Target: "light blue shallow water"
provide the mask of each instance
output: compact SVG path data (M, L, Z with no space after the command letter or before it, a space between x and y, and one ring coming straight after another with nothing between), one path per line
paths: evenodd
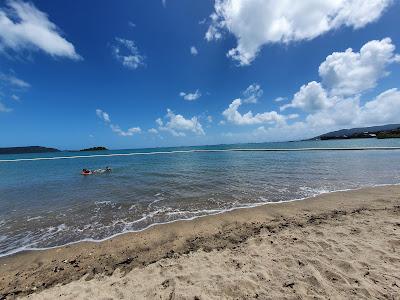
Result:
M265 203L304 198L325 192L383 184L400 183L400 150L342 151L330 151L274 152L203 152L129 156L97 157L57 160L5 162L1 160L28 158L101 154L97 153L77 153L67 152L47 154L0 155L0 255L24 249L51 247L86 239L103 239L118 233L143 229L153 224L185 219L218 212L237 207L249 206ZM315 141L284 143L246 144L213 146L109 151L104 154L121 153L188 150L198 149L263 148L275 149L313 148L400 147L400 140L369 140ZM113 168L113 173L86 177L79 175L82 168L97 169L108 165Z

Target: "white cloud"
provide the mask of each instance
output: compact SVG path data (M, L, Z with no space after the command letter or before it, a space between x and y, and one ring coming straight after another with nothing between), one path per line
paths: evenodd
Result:
M144 61L145 57L141 55L134 41L126 39L119 38L115 38L116 43L112 47L113 54L116 59L124 66L130 69L136 69L141 66L145 65Z
M167 0L161 0L163 7L166 8L167 4Z
M400 90L395 88L387 90L368 101L362 101L363 92L376 86L379 79L388 74L386 68L390 63L399 62L399 56L394 53L395 48L390 39L384 39L380 41L371 41L365 44L357 54L350 50L330 55L320 67L320 76L324 79L322 83L313 81L303 85L295 95L289 104L282 105L280 109L294 108L308 113L303 120L289 124L285 122L277 123L278 126L261 126L252 132L254 133L235 137L246 140L252 139L260 139L279 140L282 136L286 139L296 139L316 136L323 133L344 128L369 126L400 122ZM243 115L238 112L238 108L242 103L241 99L236 99L223 114L226 119L235 124L261 124L262 114L253 115L250 111ZM294 119L300 116L296 115L282 115L283 120Z
M134 134L141 133L141 128L139 127L134 127L130 128L127 130L122 130L119 125L113 124L111 123L111 119L108 113L100 109L96 109L96 115L107 125L111 128L111 130L121 136L133 136Z
M278 97L274 99L274 102L280 102L288 100L287 99L287 97Z
M360 52L355 53L352 49L348 49L344 52L336 52L328 56L324 62L319 66L319 73L322 79L322 83L314 81L302 86L299 91L294 96L291 103L281 106L281 111L290 108L296 108L313 114L307 117L308 121L313 124L319 123L328 125L337 124L346 124L350 118L361 124L365 123L355 118L360 108L359 104L359 99L362 93L376 86L378 80L388 74L386 67L391 63L397 62L400 60L399 56L394 53L395 47L389 38L385 38L380 41L374 40L367 43L361 48Z
M263 91L259 85L255 83L253 84L252 84L243 92L244 100L243 98L243 103L257 103L258 99L263 95Z
M308 115L306 118L305 123L307 127L324 129L326 131L340 127L350 126L358 123L357 118L358 113L359 115L359 98L357 97L355 98L341 99L337 99L336 103L330 107L320 110Z
M166 117L167 119L165 125L161 118L156 119L156 123L159 125L158 130L170 132L173 136L185 136L186 132L190 132L194 133L198 135L205 135L203 128L197 117L193 117L189 119L184 118L181 114L175 114L172 110L168 109Z
M133 135L141 132L141 128L137 127L132 127L125 131L121 129L119 125L116 125L110 124L110 128L113 129L111 130L121 136L131 136Z
M237 109L242 105L242 100L239 98L233 101L226 110L224 110L222 114L226 119L228 121L234 124L239 125L251 125L268 123L269 124L284 124L287 118L286 116L280 114L275 111L254 114L250 111L242 115Z
M195 46L191 46L190 49L190 53L194 56L196 56L198 53L198 51L196 47Z
M157 118L159 119L156 119L156 122L158 126L163 126L163 122L161 118Z
M0 112L11 112L12 110L13 109L6 107L1 101L0 104Z
M213 121L213 117L210 115L208 115L207 118L208 123L212 123Z
M342 99L337 102L336 105L330 108L307 116L305 124L311 128L321 128L326 130L346 127L379 125L391 123L396 123L400 122L400 91L397 89L390 89L380 94L372 100L368 101L364 104L360 104L359 97Z
M390 89L380 94L373 99L362 104L359 96L350 98L338 99L335 105L327 109L316 112L308 115L304 121L295 123L290 125L285 125L279 128L262 128L255 132L258 138L276 139L283 136L287 139L296 139L316 136L327 132L344 128L358 127L380 125L400 122L400 91L397 89Z
M361 124L374 125L379 124L396 123L400 121L400 91L395 88L386 91L377 96L375 99L368 102L360 108L359 113L359 123Z
M305 85L300 88L300 91L295 94L293 100L288 104L281 106L280 109L282 111L288 108L296 108L301 109L308 112L312 112L322 110L330 107L334 105L334 99L329 98L324 88L317 82L313 81Z
M55 24L50 21L45 13L39 10L31 3L18 0L7 0L8 8L0 8L0 49L10 49L16 52L23 50L35 50L39 49L54 57L65 57L76 60L83 59L76 53L74 45L61 36L60 31Z
M397 89L390 89L380 94L372 100L368 101L361 105L360 96L357 96L345 98L335 98L334 105L317 110L307 116L304 122L300 122L304 130L310 130L310 132L316 132L321 133L332 130L348 127L377 125L400 122L400 91Z
M210 15L211 23L205 35L205 38L207 41L218 40L222 38L221 30L223 26L222 20L218 20L221 18L222 19L217 13L213 13ZM220 5L216 0L215 6L216 10L219 8L219 4Z
M3 94L6 98L10 98L15 101L19 101L21 99L20 98L16 93L22 92L31 87L31 85L25 81L16 77L15 75L11 74L5 74L0 72L0 93ZM3 112L5 109L3 104L3 106Z
M100 109L96 109L96 115L105 122L108 123L112 122L111 121L108 113L103 111Z
M154 128L150 128L148 131L149 133L154 134L158 134L158 130Z
M16 77L13 75L8 75L1 73L0 74L0 80L8 85L19 88L29 88L31 85L25 81Z
M179 94L183 99L188 101L192 101L196 100L201 97L201 94L199 90L196 90L194 93L190 93L180 92L180 94Z
M130 21L129 20L128 24L130 27L135 28L136 26L136 24Z
M360 52L355 52L350 48L343 52L335 52L327 57L325 61L319 66L319 73L322 79L322 82L332 95L348 96L361 93L376 86L378 80L388 74L386 67L391 63L400 61L400 57L394 53L395 47L389 37L381 40L374 40L367 43L360 49Z
M297 1L283 0L279 1L269 0L216 0L214 5L215 11L210 15L211 23L204 37L209 41L221 39L224 30L231 33L237 38L237 45L226 54L241 65L249 65L257 55L263 45L271 43L283 43L287 44L291 42L313 39L331 30L345 26L357 29L377 20L393 0L327 0L323 1L317 0L307 0Z

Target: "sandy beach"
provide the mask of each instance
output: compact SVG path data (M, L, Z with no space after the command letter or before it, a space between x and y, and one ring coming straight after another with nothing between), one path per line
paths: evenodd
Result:
M400 299L400 186L382 186L351 191L331 193L300 201L264 205L259 207L242 209L188 221L180 221L168 224L158 225L141 232L124 234L100 243L84 242L43 251L27 251L0 259L0 299L26 298L31 299L310 299Z

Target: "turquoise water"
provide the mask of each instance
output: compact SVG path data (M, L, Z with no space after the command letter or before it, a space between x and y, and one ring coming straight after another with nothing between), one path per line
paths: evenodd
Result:
M103 154L164 152L201 149L206 150L239 148L252 149L344 148L363 147L400 147L400 139L385 140L366 139L362 140L314 141L279 143L245 144L212 146L124 150L89 153L66 152L46 154L0 155L0 255L25 249L51 247L82 240L100 240L122 232L140 230L157 223L161 223L207 215L238 207L251 206L264 203L298 199L332 191L384 184L400 183L400 150L341 151L261 152L193 152L147 155L100 157L88 157L69 159L3 162L6 160L14 160L30 158ZM81 168L96 169L111 166L113 171L108 174L84 177L80 175Z

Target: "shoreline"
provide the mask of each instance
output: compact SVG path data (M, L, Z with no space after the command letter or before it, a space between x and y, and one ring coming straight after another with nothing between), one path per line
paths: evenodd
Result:
M196 220L202 218L206 217L217 216L221 214L227 213L238 210L255 208L266 205L277 204L282 204L306 200L315 198L324 195L328 195L333 193L355 191L362 190L368 188L372 188L390 186L400 186L400 183L395 183L391 184L379 184L368 186L364 186L356 188L343 189L339 190L323 192L309 197L297 198L288 200L284 200L275 202L265 202L255 203L248 206L243 206L235 207L203 215L163 222L155 223L148 225L148 226L138 230L130 230L117 233L105 238L101 239L84 239L67 243L60 245L48 247L39 248L35 248L21 247L4 254L0 254L0 263L2 258L13 256L22 253L34 251L43 251L56 249L74 245L81 243L101 243L111 239L117 238L122 235L134 233L138 233L143 232L157 226L162 226L178 222L188 222Z
M391 210L400 212L400 185L385 185L346 191L337 191L302 200L291 200L286 202L270 203L249 208L239 208L226 212L199 217L192 220L179 220L164 224L156 225L138 232L124 233L101 242L77 242L73 244L45 250L28 250L0 258L0 297L10 298L27 295L51 288L58 284L66 284L77 282L84 276L86 281L101 275L112 275L117 269L124 274L138 268L144 270L153 266L158 262L165 259L176 260L199 252L231 251L246 244L250 240L259 237L266 230L270 235L306 227L313 228L314 224L365 212L372 213L386 212Z

